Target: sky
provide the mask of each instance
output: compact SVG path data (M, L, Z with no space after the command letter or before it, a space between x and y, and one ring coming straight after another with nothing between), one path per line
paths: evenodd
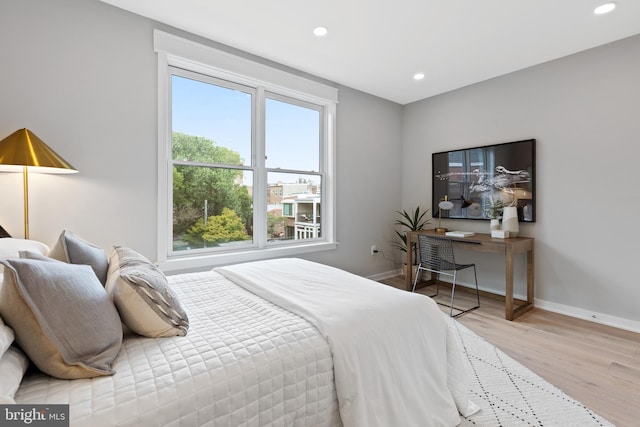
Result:
M251 162L251 94L245 92L173 75L172 80L172 130L213 140L219 145L238 152L247 167ZM318 140L320 120L319 111L268 98L266 102L266 143L267 167L311 171L319 171L319 145ZM276 179L285 182L294 182L301 174L270 174L270 179ZM307 175L303 175L308 178L315 178Z

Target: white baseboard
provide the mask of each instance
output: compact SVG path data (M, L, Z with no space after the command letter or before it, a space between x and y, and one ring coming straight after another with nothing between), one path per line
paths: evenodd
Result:
M581 319L638 333L640 333L640 322L596 312L543 300L539 299L534 299L534 306L541 309Z
M376 281L378 281L397 276L402 274L402 269L397 269L399 270L394 270L376 274L375 275L367 276L366 278Z
M640 333L640 322L606 314L591 311L571 306L556 303L539 299L534 299L534 307L544 310L605 325L633 332ZM372 280L379 281L402 274L402 270L393 270L366 277ZM480 291L487 291L491 293L497 293L504 296L504 293L496 292L496 289L484 289L480 287ZM473 287L473 285L463 283L459 283L460 286ZM525 299L525 295L514 295L516 298Z

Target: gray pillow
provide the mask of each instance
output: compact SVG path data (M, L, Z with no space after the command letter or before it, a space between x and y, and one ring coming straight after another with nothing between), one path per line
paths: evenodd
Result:
M18 254L20 259L29 259L42 261L49 262L61 263L62 261L57 260L41 254L37 252L29 251L19 251Z
M64 379L86 378L114 374L111 364L119 352L122 342L122 327L117 311L106 292L89 266L29 259L9 259L0 261L5 267L4 282L0 290L0 316L13 329L16 342L39 369L52 376Z
M117 308L123 323L134 332L140 335L153 338L186 335L189 325L187 314L182 308L176 295L170 287L164 274L144 256L128 248L120 246L114 246L109 258L109 272L106 290L112 298Z
M64 229L56 243L49 253L48 256L57 260L73 264L82 264L91 266L102 285L106 284L108 268L108 259L105 250L82 239L70 231Z

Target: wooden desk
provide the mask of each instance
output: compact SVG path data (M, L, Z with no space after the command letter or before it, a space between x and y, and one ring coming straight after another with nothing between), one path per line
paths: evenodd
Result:
M510 321L533 308L534 294L534 239L527 237L519 237L503 239L493 238L488 234L477 233L473 236L461 238L446 236L454 240L454 248L482 252L503 254L506 260L505 279L505 318ZM527 301L514 300L513 294L514 279L513 256L520 253L527 253L527 268L526 272L527 290ZM417 235L422 234L441 236L445 237L444 233L436 233L434 229L414 231L407 232L407 265L411 265L413 246L418 240ZM411 290L413 285L413 268L407 268L405 277L407 290ZM516 302L520 303L516 308Z

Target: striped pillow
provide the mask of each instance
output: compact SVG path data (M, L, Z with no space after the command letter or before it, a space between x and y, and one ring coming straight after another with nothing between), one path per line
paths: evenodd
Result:
M121 246L114 246L109 257L109 268L106 289L114 302L117 308L123 323L134 332L140 335L153 338L186 335L189 325L187 314L182 308L174 292L169 286L165 275L145 257L131 249Z

